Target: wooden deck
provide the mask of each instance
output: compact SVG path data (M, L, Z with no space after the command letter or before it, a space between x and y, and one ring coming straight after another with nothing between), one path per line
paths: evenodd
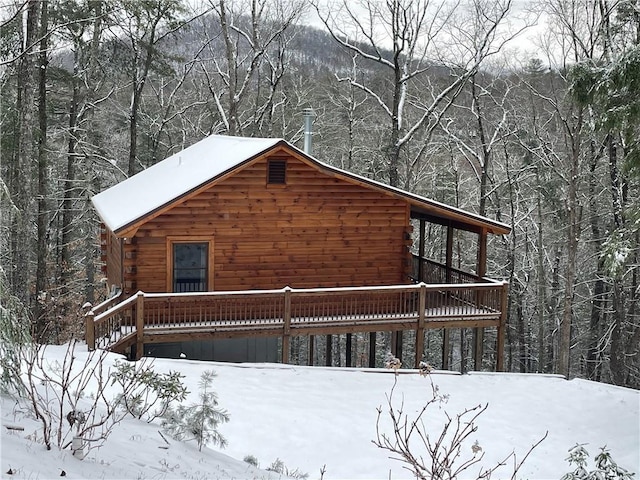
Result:
M289 343L292 336L411 330L416 331L416 352L423 351L424 333L425 329L497 327L496 369L502 371L506 301L508 286L506 282L495 282L484 279L482 283L426 284L362 287L310 289L290 289L225 292L182 293L149 293L141 292L118 303L118 298L111 299L95 307L88 313L86 321L86 339L89 349L101 348L123 353L134 344L139 358L144 344L191 340L259 336L276 336L282 338L282 363L289 361Z

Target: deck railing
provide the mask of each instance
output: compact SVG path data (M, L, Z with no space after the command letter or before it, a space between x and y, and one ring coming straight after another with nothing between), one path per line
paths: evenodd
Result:
M422 281L428 284L451 283L455 284L482 283L495 282L488 278L478 276L474 274L453 268L449 268L445 265L426 258L422 258L414 254L412 257L412 279L418 282Z
M215 337L250 336L283 336L283 356L291 335L384 331L414 329L420 334L424 329L459 326L501 326L507 290L506 282L482 282L484 283L430 284L339 288L266 290L260 291L178 293L139 293L101 312L97 307L87 315L86 338L89 349L101 348L117 350L136 343L140 355L144 343L151 341L160 342L169 337L193 338L197 335Z

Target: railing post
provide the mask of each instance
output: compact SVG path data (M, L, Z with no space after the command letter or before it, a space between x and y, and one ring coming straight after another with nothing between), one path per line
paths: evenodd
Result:
M137 293L136 304L136 360L140 360L142 358L144 347L143 339L144 329L144 294L141 290Z
M421 281L419 288L418 320L416 333L415 356L415 368L419 368L424 348L424 332L426 308L426 295L427 289L425 283Z
M283 320L284 326L283 326L282 349L282 363L286 365L289 361L290 339L291 310L291 294L292 290L288 285L283 289L284 293L284 311Z
M474 368L477 372L478 371L482 370L483 345L484 337L484 327L478 327L474 329L473 338L474 343L473 346ZM481 288L476 291L476 307L479 312L483 311L484 296L484 292Z
M505 281L501 290L501 305L500 320L497 334L496 357L496 371L500 372L504 370L504 350L506 330L506 323L508 303L507 302L509 284Z
M87 344L88 350L91 351L95 350L95 335L94 312L91 310L85 314L85 340Z

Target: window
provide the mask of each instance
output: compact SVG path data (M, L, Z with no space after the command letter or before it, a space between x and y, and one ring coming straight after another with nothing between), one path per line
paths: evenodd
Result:
M268 168L267 183L270 184L284 185L286 182L286 160L268 160Z
M173 292L200 292L208 290L208 273L209 243L189 243L173 243Z

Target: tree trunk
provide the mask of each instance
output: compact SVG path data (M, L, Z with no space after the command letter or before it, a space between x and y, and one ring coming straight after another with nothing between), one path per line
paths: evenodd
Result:
M612 380L615 385L625 385L626 381L624 328L626 308L624 282L620 270L616 269L612 274L612 309L613 327L611 335L610 356L610 367ZM617 147L615 138L610 133L607 137L607 147L609 159L609 167L611 182L612 211L614 220L614 232L621 232L625 225L624 212L623 185L617 163Z
M599 155L592 141L589 183L589 213L593 243L595 250L596 267L589 326L589 335L586 359L585 372L586 378L596 381L600 380L600 353L601 349L599 345L601 333L601 326L604 315L605 294L604 273L604 262L602 248L602 236L597 208L596 175L596 169L600 155Z
M36 329L37 337L41 340L45 340L44 336L48 322L45 313L47 309L47 253L48 220L47 195L48 178L47 171L47 95L46 90L48 55L48 0L41 0L40 32L38 63L38 119L37 142L37 224L36 269L34 315L36 323Z
M32 222L32 211L31 202L32 196L31 160L33 156L33 127L35 123L34 60L33 50L36 43L38 19L39 1L35 0L29 0L27 7L26 36L22 37L23 45L22 54L18 65L16 111L17 115L16 155L9 170L10 174L9 182L17 212L12 220L10 234L11 262L10 283L14 294L24 305L28 305L30 297L29 283L32 276L30 257L32 252L33 236L30 226Z
M573 301L575 285L578 242L580 231L579 205L577 194L577 184L579 172L580 148L580 131L582 124L582 108L579 107L576 124L571 133L571 150L569 170L568 189L566 202L567 218L567 254L563 301L563 310L560 331L558 358L558 372L568 378L570 374L570 361L571 337L573 313Z

